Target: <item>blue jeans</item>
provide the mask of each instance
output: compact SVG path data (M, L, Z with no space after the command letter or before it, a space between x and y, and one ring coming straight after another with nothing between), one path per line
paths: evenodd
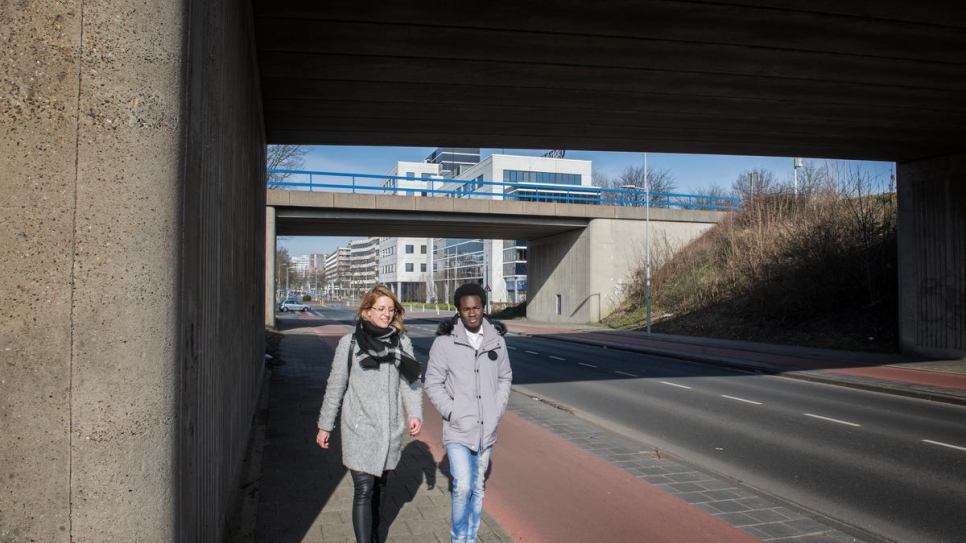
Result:
M450 443L446 445L450 469L453 479L451 529L452 543L471 543L475 542L479 526L484 496L484 479L490 457L491 447L477 453L462 445Z

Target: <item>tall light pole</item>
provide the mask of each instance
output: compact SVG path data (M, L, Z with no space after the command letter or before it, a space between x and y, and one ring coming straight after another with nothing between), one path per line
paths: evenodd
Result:
M798 197L798 171L803 165L803 159L798 157L793 159L794 171L794 196Z
M651 334L651 271L650 258L651 254L650 243L650 223L649 219L650 195L649 185L647 173L647 153L644 151L644 170L643 174L646 197L645 204L645 228L646 250L646 333Z
M650 223L649 219L650 197L649 183L647 175L647 154L645 151L644 156L644 162L643 179L645 194L645 244L646 246L645 269L646 328L647 334L651 334L651 274L650 257L651 253L650 246ZM622 189L633 190L639 190L638 186L630 184L621 186Z
M289 279L290 275L289 270L289 266L285 266L286 274L286 297L290 296L289 283Z

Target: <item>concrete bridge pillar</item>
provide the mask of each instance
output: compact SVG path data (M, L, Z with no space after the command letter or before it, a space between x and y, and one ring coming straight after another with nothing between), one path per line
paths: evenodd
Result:
M966 358L966 153L897 164L899 279L899 323L900 347L905 352L940 357Z
M274 326L276 300L275 295L276 291L277 249L276 220L276 208L273 206L266 206L265 215L265 275L264 320L269 326Z
M624 291L635 270L643 267L646 259L646 236L649 222L641 220L620 220L599 218L591 220L588 228L528 242L528 318L539 321L562 323L596 323L615 310L624 297ZM652 209L650 224L652 258L673 251L694 239L718 222L725 214L711 212L699 213L691 212L686 216L673 210Z
M262 371L264 345L263 328L265 138L254 61L249 3L224 0L131 2L119 0L68 2L5 2L0 13L2 108L0 161L4 166L0 303L0 540L63 543L103 541L219 542L237 483Z

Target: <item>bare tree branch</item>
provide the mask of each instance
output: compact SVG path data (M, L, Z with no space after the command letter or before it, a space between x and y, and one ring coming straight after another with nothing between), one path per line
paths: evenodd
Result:
M304 156L309 152L300 145L269 145L267 151L267 169L270 170L276 169L293 170L301 169L304 163ZM268 183L276 182L282 182L292 174L280 173L268 173Z

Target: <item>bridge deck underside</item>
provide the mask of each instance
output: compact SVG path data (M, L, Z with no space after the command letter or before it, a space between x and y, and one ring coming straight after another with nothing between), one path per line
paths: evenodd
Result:
M521 240L532 240L586 227L590 219L579 218L539 217L520 215L503 215L460 213L407 212L399 211L293 208L278 208L276 219L276 233L280 236L362 236L470 238Z
M541 2L486 3L456 2L436 10L404 3L322 3L306 0L254 0L257 52L267 134L270 143L480 147L764 155L905 161L963 151L966 144L966 6L961 2L882 0L875 2L685 2L656 0L645 2L584 1L551 7Z

